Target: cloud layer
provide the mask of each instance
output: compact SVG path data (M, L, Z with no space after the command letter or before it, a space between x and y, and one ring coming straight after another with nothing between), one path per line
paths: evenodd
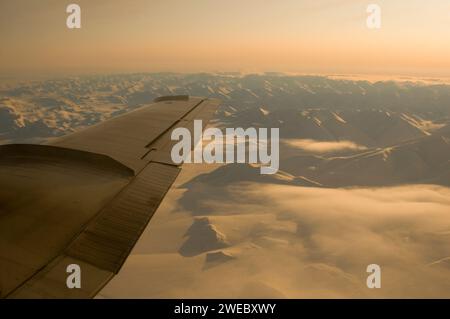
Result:
M139 297L286 297L292 298L315 297L333 298L338 297L450 297L450 268L447 261L450 254L450 189L441 187L420 185L385 188L339 189L310 188L280 185L242 184L228 187L234 196L247 198L244 204L236 201L231 196L220 201L210 202L208 222L219 232L226 236L229 246L218 250L231 257L221 264L205 268L207 252L190 257L181 257L176 250L186 239L181 237L193 220L176 208L161 219L172 218L171 223L154 221L122 272L101 294L110 297L130 296ZM374 290L366 288L366 266L374 263L380 265L382 270L382 289ZM164 233L180 239L161 254L161 238ZM177 237L174 232L182 232Z

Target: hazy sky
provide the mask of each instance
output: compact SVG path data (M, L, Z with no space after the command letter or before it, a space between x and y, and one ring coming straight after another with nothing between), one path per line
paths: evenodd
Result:
M65 1L61 0L15 1L0 0L0 73L49 73L165 71L197 72L202 71L274 71L308 73L324 73L395 74L445 76L450 75L450 1L446 0L263 0L85 0ZM66 26L66 6L72 2L80 5L82 10L82 29L70 31ZM366 28L366 9L369 3L378 3L382 9L382 27L379 31Z

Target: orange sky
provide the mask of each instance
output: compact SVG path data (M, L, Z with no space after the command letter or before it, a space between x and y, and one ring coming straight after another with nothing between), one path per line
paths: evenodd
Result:
M444 77L450 75L450 1L444 0L308 0L225 0L72 0L82 8L82 30L70 30L66 28L66 7L71 1L51 0L29 1L17 0L0 3L0 72L5 74L24 73L72 73L165 71L188 72L213 71L273 71L306 73L397 74ZM371 3L378 3L382 9L382 27L379 31L366 28L366 6Z

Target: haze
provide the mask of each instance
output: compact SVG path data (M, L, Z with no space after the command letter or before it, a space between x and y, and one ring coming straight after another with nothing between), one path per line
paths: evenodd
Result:
M2 43L0 54L0 73L5 74L77 73L166 71L184 72L215 71L273 71L306 73L399 74L425 76L443 76L450 71L450 44L447 40L450 27L450 2L442 0L422 1L418 0L376 1L382 8L382 29L372 31L366 27L367 5L375 1L320 0L316 1L292 0L278 1L236 0L222 1L200 0L183 1L179 0L151 1L100 0L96 1L76 0L82 10L82 30L67 30L65 23L67 16L65 9L70 2L51 0L34 2L19 0L0 3L0 36Z

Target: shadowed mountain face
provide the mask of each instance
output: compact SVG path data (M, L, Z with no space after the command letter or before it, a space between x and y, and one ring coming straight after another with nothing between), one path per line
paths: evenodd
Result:
M301 155L292 157L283 161L281 166L283 170L296 176L301 175L318 182L323 186L334 187L357 186L380 186L408 184L412 183L419 184L438 184L446 186L450 186L450 141L449 134L438 134L413 140L388 147L370 149L346 156L321 156Z
M218 231L213 224L211 224L208 218L201 218L194 221L194 222L188 230L184 236L188 238L179 251L181 255L186 256L194 256L208 251L220 249L228 246L225 236Z

